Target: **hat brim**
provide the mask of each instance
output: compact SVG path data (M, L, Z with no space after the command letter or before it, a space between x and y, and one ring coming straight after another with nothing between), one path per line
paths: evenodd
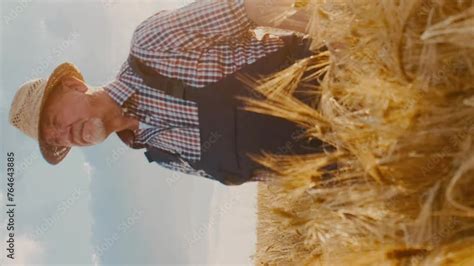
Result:
M72 64L67 62L58 66L52 73L49 77L45 88L41 103L40 110L38 128L38 141L41 153L44 159L50 164L55 165L61 162L66 156L70 152L71 147L67 146L57 146L48 144L44 139L44 136L42 135L44 123L44 115L43 111L47 100L50 94L61 84L61 80L65 77L75 77L84 82L84 79L78 68Z

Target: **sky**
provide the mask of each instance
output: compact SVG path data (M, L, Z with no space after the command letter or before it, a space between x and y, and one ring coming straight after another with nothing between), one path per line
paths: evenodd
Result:
M0 140L2 162L6 162L6 152L15 152L15 214L15 261L6 260L6 205L5 163L0 163L0 203L2 207L0 235L2 240L0 264L23 265L122 265L160 264L165 265L188 264L241 265L252 264L251 257L255 250L256 198L256 184L247 184L236 187L226 187L214 181L172 172L146 160L142 150L131 150L114 135L100 145L86 148L74 148L63 162L56 166L49 165L42 159L36 142L8 124L9 107L17 88L25 81L40 77L47 77L57 64L68 61L77 65L90 85L99 86L112 80L123 62L127 57L134 28L147 17L162 9L176 8L190 2L183 0L174 1L168 0L57 0L53 1L27 0L1 0L0 54Z

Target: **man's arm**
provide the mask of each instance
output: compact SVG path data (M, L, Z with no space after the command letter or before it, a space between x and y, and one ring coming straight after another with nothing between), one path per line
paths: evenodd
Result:
M261 26L277 28L305 33L307 33L307 27L310 17L310 11L308 4L310 0L271 0L267 1L257 0L244 0L244 4L248 18L258 26Z
M234 43L249 37L249 30L256 26L247 18L243 4L243 0L204 0L202 1L196 1L183 7L177 9L161 12L151 17L143 23L135 30L136 46L145 47L152 50L159 49L178 49L182 51L204 50L217 44ZM152 34L158 34L153 37Z
M166 77L177 78L194 87L202 87L210 83L215 82L264 56L277 50L284 45L280 37L267 34L258 39L252 29L257 26L248 18L244 5L244 0L215 0L213 1L197 1L184 7L174 10L160 12L149 18L139 25L134 33L131 52L134 56Z

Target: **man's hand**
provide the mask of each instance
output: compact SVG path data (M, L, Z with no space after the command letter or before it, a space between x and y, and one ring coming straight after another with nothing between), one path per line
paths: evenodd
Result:
M258 0L245 0L245 7L247 15L257 26L261 26L277 28L285 30L297 31L298 32L307 33L307 27L310 17L310 12L311 8L306 6L310 0L264 0L266 1Z

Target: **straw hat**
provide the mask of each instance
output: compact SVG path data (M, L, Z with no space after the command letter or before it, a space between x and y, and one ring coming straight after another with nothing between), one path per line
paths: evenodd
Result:
M55 165L62 161L72 147L50 145L45 142L40 129L42 125L42 120L43 116L42 112L47 98L61 83L62 77L75 77L83 81L83 77L77 67L70 63L63 63L57 67L47 79L38 79L27 82L21 85L15 96L11 105L9 116L9 120L12 125L21 130L25 134L38 141L41 153L45 160L51 164Z

